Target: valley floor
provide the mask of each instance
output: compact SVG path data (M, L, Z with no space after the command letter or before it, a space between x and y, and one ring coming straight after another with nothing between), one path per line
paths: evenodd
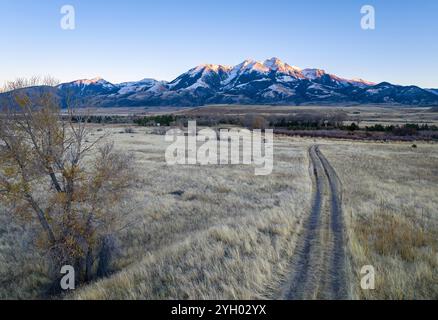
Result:
M438 298L438 258L437 254L438 236L438 144L418 142L417 149L406 143L379 143L286 137L275 137L273 173L268 176L254 176L254 167L245 165L223 166L167 166L164 160L165 143L164 136L147 133L147 128L134 128L134 133L125 133L123 128L107 126L95 132L95 137L107 132L118 149L134 153L139 174L133 194L131 224L124 231L119 246L119 254L114 267L117 271L110 277L80 288L66 298L81 299L252 299L281 298L280 292L296 270L294 264L314 203L315 186L309 150L315 145L339 177L345 241L345 272L347 298L357 299ZM39 257L29 250L25 230L18 226L1 224L0 229L0 298L34 298L39 296L47 281L44 277L44 265ZM374 265L376 273L376 290L362 290L360 286L360 268L365 265ZM17 242L22 250L12 249Z
M321 149L336 170L342 183L343 195L342 203L347 226L348 247L350 264L350 272L352 276L351 289L354 298L367 299L438 299L438 149L436 144L419 143L417 149L406 143L372 143L338 142L324 144ZM372 265L375 270L375 290L364 290L360 289L361 268L365 265Z

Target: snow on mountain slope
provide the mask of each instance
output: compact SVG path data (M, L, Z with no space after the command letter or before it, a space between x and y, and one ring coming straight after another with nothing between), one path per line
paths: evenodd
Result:
M66 94L72 96L84 97L93 96L112 94L118 90L117 86L101 78L95 78L91 79L84 79L78 80L68 83L61 84L56 87L61 90Z
M159 81L152 79L147 78L136 82L127 82L116 85L121 89L119 89L118 94L122 95L136 93L134 92L144 91L149 89L155 86Z
M313 80L319 78L325 74L325 71L320 69L305 69L301 71L303 72L301 73L305 76L304 77L310 80Z
M226 66L217 65L209 64L204 64L196 67L181 75L177 78L169 83L168 88L174 91L184 89L193 90L199 88L205 88L210 89L217 88L220 84L227 76L227 74L231 68Z
M203 64L189 70L170 82L145 79L139 81L114 84L100 78L78 80L68 83L62 84L57 87L60 96L77 95L84 103L103 106L127 106L172 105L187 106L220 103L277 104L278 103L295 104L324 102L337 103L396 103L420 105L425 104L438 104L438 90L434 89L425 90L414 86L406 87L383 83L377 84L360 79L346 79L333 74L326 73L323 69L309 68L303 69L289 65L274 57L261 62L248 59L234 66L228 66L213 64Z
M296 78L304 78L303 74L301 69L297 67L288 65L288 64L283 62L279 59L275 57L273 57L273 58L265 60L263 64L266 67L271 71L277 72L283 74L292 76Z
M222 83L225 89L231 89L235 86L241 85L255 80L259 80L266 77L266 74L269 73L270 69L259 62L249 59L248 59L233 67L228 73L225 79Z
M70 87L74 87L74 86L83 88L84 87L92 86L108 88L113 89L115 86L111 83L99 77L95 77L97 78L89 79L82 79L67 83L61 84L57 87L61 88Z
M368 86L372 86L376 85L376 83L359 78L355 78L351 80L350 81L349 79L350 83L360 86L364 87Z

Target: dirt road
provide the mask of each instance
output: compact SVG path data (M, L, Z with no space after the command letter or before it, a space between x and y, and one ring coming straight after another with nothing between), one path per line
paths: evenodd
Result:
M282 291L281 299L348 299L346 284L344 227L341 203L342 199L340 182L335 171L316 145L309 148L314 189L313 202L310 215L305 223L303 231L297 244L296 252L292 261L292 272Z

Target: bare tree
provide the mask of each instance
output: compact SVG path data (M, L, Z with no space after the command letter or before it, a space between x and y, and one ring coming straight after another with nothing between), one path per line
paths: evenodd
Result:
M61 113L60 100L53 89L54 81L48 78L43 81L42 86L37 86L37 79L11 81L7 86L7 98L1 101L0 124L0 203L8 207L10 214L21 217L30 224L34 223L38 226L35 245L47 252L54 271L58 274L60 265L69 264L75 266L78 281L89 281L98 273L104 276L107 272L112 247L118 231L126 220L119 205L129 197L128 189L133 178L132 157L118 153L114 149L112 144L104 143L103 139L90 135L90 129L85 116L76 116L71 108Z

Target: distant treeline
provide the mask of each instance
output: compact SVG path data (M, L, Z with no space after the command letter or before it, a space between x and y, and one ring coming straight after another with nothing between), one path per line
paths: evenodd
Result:
M236 125L251 128L283 128L291 130L329 130L334 129L352 131L362 130L370 132L384 132L398 134L414 134L419 131L438 131L438 127L434 125L409 123L401 125L387 125L377 124L370 126L360 127L356 122L346 125L345 123L348 119L344 113L336 113L324 115L310 114L301 114L282 116L277 115L269 116L263 116L256 114L248 114L244 116L226 115L163 115L142 117L134 119L134 123L140 126L154 126L158 125L162 126L179 125L186 126L188 121L196 121L199 126Z
M253 128L278 128L303 129L338 128L342 127L343 123L346 119L345 115L337 113L323 117L315 114L305 114L282 116L274 115L268 116L264 116L257 114L235 115L212 114L204 115L172 115L150 116L138 118L133 122L141 126L153 126L160 125L162 126L177 125L187 126L188 121L196 121L198 125L203 126L232 125Z
M408 123L401 125L387 125L377 124L370 126L360 126L357 122L353 122L347 125L346 122L351 121L344 112L334 112L326 114L314 113L305 113L286 115L268 115L252 114L240 115L208 114L194 115L186 114L174 115L172 114L140 117L134 117L128 120L126 117L105 116L103 120L102 117L90 117L88 121L99 123L115 123L115 121L128 122L134 123L140 126L187 126L188 121L196 121L198 126L210 126L227 125L240 126L252 129L263 129L267 128L280 129L285 129L294 131L311 130L335 130L350 131L381 132L401 136L414 135L421 131L438 131L438 127L435 125Z
M387 132L396 132L402 130L415 132L420 131L438 131L438 127L436 125L420 124L422 125L412 123L408 123L401 126L397 125L389 125L385 126L380 124L376 124L372 126L366 126L365 129L366 131Z
M72 116L66 115L61 116L66 119L71 119L72 122L81 123L85 122L89 123L108 124L113 124L132 123L134 118L130 117L113 115L104 115L100 116L94 115L90 116L84 115L76 115Z
M177 118L173 115L159 115L155 116L151 116L139 118L134 119L134 123L135 123L140 126L154 126L158 125L163 126L169 126L176 123Z

